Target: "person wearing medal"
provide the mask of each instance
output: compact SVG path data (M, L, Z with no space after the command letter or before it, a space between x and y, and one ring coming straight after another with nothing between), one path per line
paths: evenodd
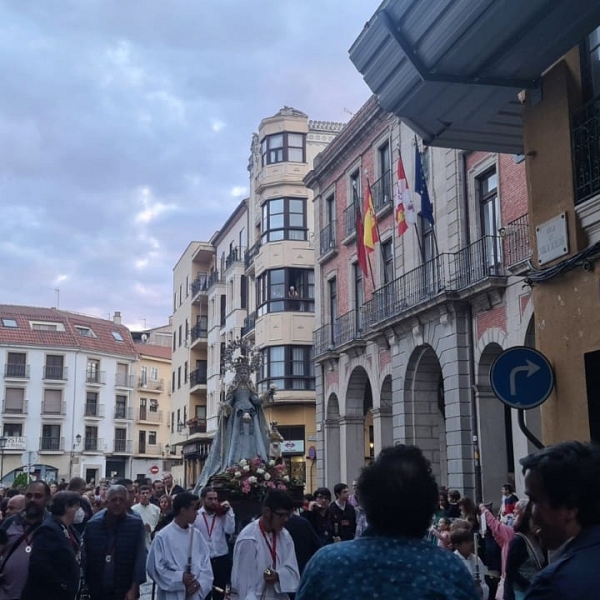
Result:
M202 506L196 519L195 526L200 532L209 547L211 564L214 577L214 587L224 591L230 582L231 570L231 563L226 535L232 535L235 530L235 514L228 501L219 504L218 493L212 488L206 487L201 490L200 495ZM224 593L214 589L211 596L215 600L223 600Z
M35 531L42 523L47 514L47 507L51 498L49 486L43 481L32 482L26 489L24 510L3 521L0 528L6 532L8 537L8 543L0 562L0 600L19 600L27 578L33 537Z
M288 594L296 592L300 579L299 571L292 538L284 526L293 511L293 501L286 491L270 489L266 496L263 505L261 517L247 525L240 533L235 543L233 559L231 598L237 600L289 600Z
M62 491L55 494L49 508L50 513L36 530L33 538L27 579L20 600L75 600L80 581L80 536L73 526L77 511L80 506L80 495L76 492Z

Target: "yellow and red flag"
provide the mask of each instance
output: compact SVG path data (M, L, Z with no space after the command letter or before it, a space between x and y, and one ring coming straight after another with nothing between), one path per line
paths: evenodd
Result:
M377 221L369 182L367 180L367 194L365 199L364 222L364 226L363 243L366 251L371 253L374 249L375 243L379 241Z

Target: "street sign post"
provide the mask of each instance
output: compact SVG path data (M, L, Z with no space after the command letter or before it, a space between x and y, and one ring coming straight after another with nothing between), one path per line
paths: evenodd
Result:
M554 386L554 375L551 365L545 356L533 348L518 346L503 351L493 362L490 372L490 384L495 395L505 404L513 408L525 410L534 408L542 404L550 395Z

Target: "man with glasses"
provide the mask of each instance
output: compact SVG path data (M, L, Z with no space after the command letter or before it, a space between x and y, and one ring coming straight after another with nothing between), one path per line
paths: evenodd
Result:
M329 508L331 501L331 491L327 488L323 487L317 489L315 493L315 500L310 502L307 510L302 513L302 517L306 518L313 528L320 540L322 545L332 544L334 531L333 524L333 515L330 513Z
M0 562L0 600L15 600L19 599L27 578L33 537L34 533L42 523L47 514L47 509L50 499L50 488L44 481L37 481L32 483L26 488L24 509L3 521L1 528L7 534L8 542Z
M292 513L293 501L286 492L272 489L268 492L263 504L261 517L247 525L238 536L234 549L232 579L232 596L240 599L255 598L265 600L288 600L288 594L296 591L300 579L293 541L290 534L283 528Z

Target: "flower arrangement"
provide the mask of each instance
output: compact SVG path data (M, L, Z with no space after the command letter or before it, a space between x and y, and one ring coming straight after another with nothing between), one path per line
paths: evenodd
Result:
M303 482L290 477L286 472L285 464L278 464L273 460L266 461L258 456L252 459L243 459L228 468L222 473L217 476L221 488L226 489L235 494L262 499L269 489L289 490L303 486Z

